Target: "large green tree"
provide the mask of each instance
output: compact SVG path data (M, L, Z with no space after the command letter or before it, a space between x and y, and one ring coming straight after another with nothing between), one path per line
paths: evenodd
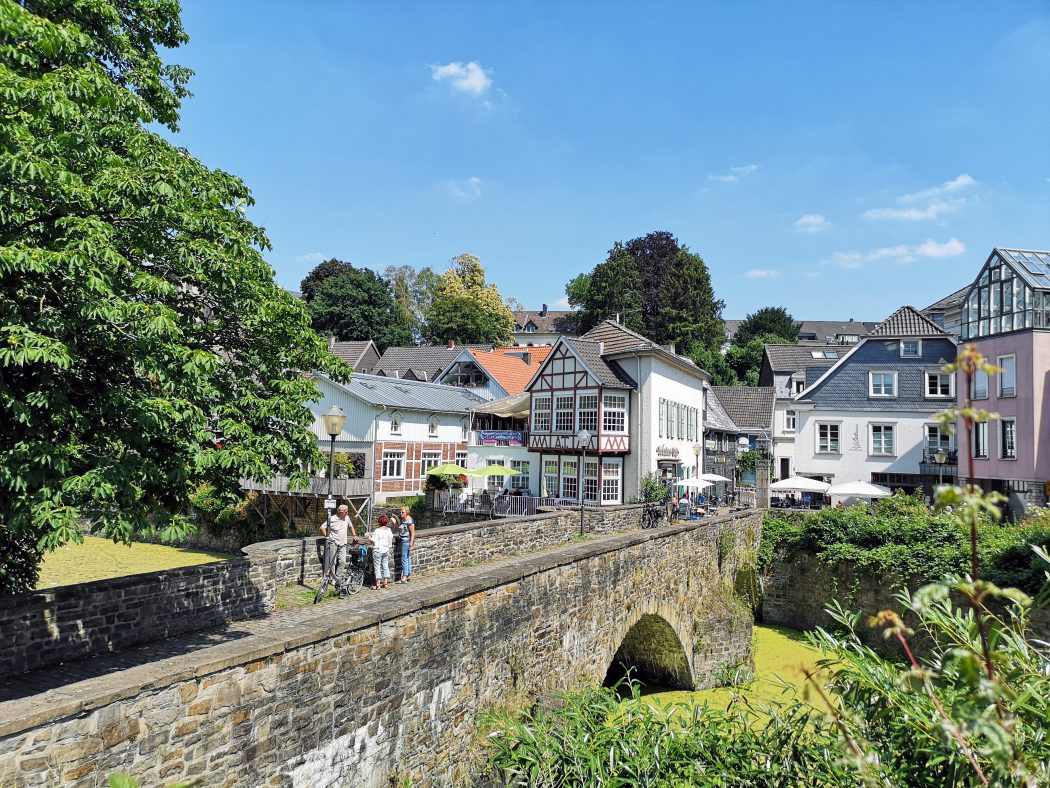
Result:
M418 270L408 264L400 266L388 266L383 273L383 277L390 284L396 304L410 326L415 340L423 341L427 315L439 282L439 277L429 266Z
M186 42L177 3L163 0L0 0L0 341L0 525L46 549L79 537L82 518L98 532L125 539L149 524L174 537L187 528L182 514L193 491L204 481L231 495L243 475L264 479L279 471L302 479L301 464L318 456L308 401L318 394L302 370L345 371L310 327L305 307L277 287L262 254L268 239L244 214L251 194L239 178L207 167L151 129L175 129L189 71L163 63L162 53Z
M724 303L715 297L709 271L702 258L681 244L671 233L660 231L624 243L616 242L605 260L591 271L572 280L566 289L571 304L579 309L579 329L586 331L603 320L618 317L621 323L655 341L664 344L674 343L680 352L691 355L701 351L717 349L725 338L720 316Z
M733 343L740 346L746 346L752 339L765 335L772 335L783 340L785 344L792 344L796 342L801 326L784 307L763 307L753 313L748 314L742 322L733 337Z
M412 342L412 325L406 314L396 303L389 283L373 271L348 265L341 273L324 279L311 288L312 297L308 304L315 330L327 336L334 336L340 340L373 340L382 352L389 346L407 345Z
M484 269L476 256L465 253L452 259L452 266L440 276L426 316L425 338L429 341L442 344L450 340L463 343L507 345L511 343L514 326L514 316L495 285L487 282Z

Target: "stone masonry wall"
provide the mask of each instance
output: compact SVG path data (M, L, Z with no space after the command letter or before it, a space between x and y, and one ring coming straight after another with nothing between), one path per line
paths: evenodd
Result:
M468 785L478 773L480 741L475 722L481 710L603 679L615 653L643 616L663 618L682 644L691 684L708 686L718 665L749 658L751 617L726 596L740 562L754 549L761 524L760 512L595 538L525 557L460 570L444 579L423 579L411 594L379 595L274 615L264 630L248 636L25 699L0 704L0 780L17 785L51 785L56 777L76 786L94 786L111 772L126 772L148 786L195 778L205 785L339 786Z
M240 559L60 587L43 591L0 598L0 677L90 655L123 649L136 644L161 640L178 634L263 615L273 609L276 590L273 555L263 554L252 560Z

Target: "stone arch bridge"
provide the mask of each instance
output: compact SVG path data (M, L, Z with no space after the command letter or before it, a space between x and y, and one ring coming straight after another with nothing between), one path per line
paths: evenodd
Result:
M660 684L689 688L711 685L718 666L750 659L751 613L733 592L740 567L753 560L762 516L755 511L650 530L637 529L571 541L577 520L564 516L567 538L546 520L561 544L529 553L451 571L424 573L409 585L229 626L243 635L156 660L0 704L0 784L51 785L59 775L63 784L92 785L119 770L150 786L197 778L205 785L388 786L408 779L417 785L459 785L469 782L479 766L475 716L488 707L529 703L533 696L615 676L621 662ZM469 555L480 539L499 539L502 522L489 532L472 525L436 530Z

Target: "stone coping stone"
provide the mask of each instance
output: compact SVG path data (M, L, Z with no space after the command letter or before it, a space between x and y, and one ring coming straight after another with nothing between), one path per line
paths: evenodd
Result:
M279 655L287 651L363 629L422 610L459 600L480 592L596 556L761 514L761 510L751 510L703 520L605 535L523 556L456 570L448 578L422 586L418 593L362 600L356 596L345 603L329 603L322 609L309 608L282 612L249 623L266 625L265 634L250 629L246 636L143 664L136 663L108 674L80 680L44 692L0 703L0 736L9 736L151 691ZM352 612L346 609L347 603L359 605ZM520 519L543 519L538 516Z

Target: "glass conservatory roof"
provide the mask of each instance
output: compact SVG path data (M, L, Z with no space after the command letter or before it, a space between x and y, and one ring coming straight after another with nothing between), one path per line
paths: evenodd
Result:
M1013 266L1016 272L1036 288L1045 289L1050 289L1050 252L1042 251L996 248L996 250L1005 261Z

